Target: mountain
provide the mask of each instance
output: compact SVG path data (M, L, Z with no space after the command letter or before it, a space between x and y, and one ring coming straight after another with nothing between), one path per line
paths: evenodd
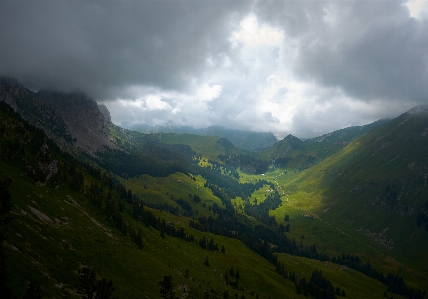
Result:
M374 128L375 128L389 121L387 120L379 120L369 124L361 126L355 126L346 128L339 130L317 137L305 141L307 142L308 148L314 150L316 154L319 159L323 159L335 153L343 148L355 139L360 136Z
M402 262L413 271L409 273L427 287L428 270L425 266L428 262L428 193L427 183L428 173L428 107L419 105L394 119L376 127L357 138L339 151L312 167L291 178L284 177L278 181L292 206L305 207L326 223L337 228L345 234L372 246L380 253ZM302 194L306 194L305 200L302 199Z
M112 124L110 119L103 114L96 102L85 95L77 92L71 93L62 93L46 90L40 90L36 95L48 106L54 109L62 118L66 124L74 143L77 148L81 148L90 153L94 153L103 149L104 147L109 148L117 148L109 138L109 128Z
M76 148L92 155L96 152L108 148L116 149L117 147L109 138L109 129L112 125L110 119L107 119L101 112L96 102L80 93L62 93L45 90L41 90L36 93L30 91L25 88L14 79L0 78L0 101L7 103L27 121L39 128L45 130L50 137L58 141L62 146L70 148Z
M303 141L295 136L289 135L282 140L273 145L261 152L260 158L265 159L278 166L293 169L304 169L316 164L317 163L339 151L352 141L370 130L388 121L386 120L380 120L367 125L350 127L339 130L317 137Z
M59 93L43 90L36 94L23 88L15 81L3 80L1 101L13 104L0 103L0 266L0 288L8 286L15 297L23 297L25 292L35 292L39 284L44 297L78 298L79 273L88 267L96 272L97 288L108 288L110 278L120 298L140 297L157 298L160 290L171 279L177 296L189 298L282 298L327 297L372 298L386 297L423 299L427 288L428 196L426 185L428 115L426 107L417 107L395 119L365 130L349 128L309 143L290 135L270 149L272 156L265 158L262 153L250 153L236 148L227 138L170 133L144 134L119 128L110 123L108 111L80 93ZM113 143L91 144L99 139ZM292 165L300 171L288 171ZM268 160L277 164L270 168ZM281 156L287 161L280 165Z
M123 126L127 129L144 133L165 133L188 134L207 136L216 136L230 140L235 147L249 151L261 151L278 141L276 137L272 133L260 132L254 132L231 129L220 126L211 126L207 128L197 129L187 126L176 126L171 124L152 126L145 124L136 124L134 125Z
M72 144L73 138L67 125L61 116L53 108L46 105L44 101L33 92L23 87L17 80L9 78L0 78L0 102L3 102L11 106L13 110L20 114L23 119L36 126L36 127L44 129L47 135L52 138L55 138L57 142L63 146Z

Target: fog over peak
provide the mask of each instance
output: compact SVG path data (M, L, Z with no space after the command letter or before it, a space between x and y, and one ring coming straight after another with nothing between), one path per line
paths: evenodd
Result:
M427 1L137 1L36 1L1 1L0 6L0 75L13 77L32 90L44 88L66 91L80 90L108 107L113 122L119 124L123 122L157 124L166 122L197 127L220 125L243 130L270 131L281 137L290 133L299 137L313 137L348 126L365 124L381 118L394 117L419 104L428 104L428 6Z

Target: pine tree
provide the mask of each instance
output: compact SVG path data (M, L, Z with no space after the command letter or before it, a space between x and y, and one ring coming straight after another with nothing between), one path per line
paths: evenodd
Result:
M335 291L335 295L340 296L341 294L340 289L338 286Z
M162 282L161 280L158 284L160 287L160 293L162 298L169 299L173 299L175 298L175 294L174 285L172 281L172 276L170 275L168 276L164 276L164 278Z
M137 235L136 233L135 242L140 249L142 248L143 244L142 238L142 234L141 229L139 229Z
M96 290L97 284L96 275L95 271L87 267L83 267L83 268L78 270L79 281L77 287L77 293L80 294L84 295L84 299L94 299L94 294Z
M35 281L31 281L28 288L27 289L25 294L24 299L42 299L42 294L40 285L36 282Z
M229 269L229 274L230 276L234 276L235 274L233 267L231 267L230 271Z
M96 285L96 294L94 298L97 299L113 299L118 297L113 297L113 292L114 294L115 289L111 280L109 281L108 282L106 278L102 278L104 279L98 281Z
M208 256L206 256L204 261L204 265L208 267L210 266L208 258Z
M3 247L4 241L7 237L6 229L9 222L13 220L13 217L10 216L9 213L13 205L11 202L11 198L9 190L12 186L12 179L8 178L3 181L0 181L0 293L3 298L11 298L11 294L10 290L7 286L8 279L6 269L7 269L6 264L7 255Z

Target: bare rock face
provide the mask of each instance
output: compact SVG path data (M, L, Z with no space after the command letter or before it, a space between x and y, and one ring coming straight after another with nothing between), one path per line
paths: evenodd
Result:
M46 104L54 109L63 119L66 123L72 137L74 145L82 149L91 154L101 150L105 147L115 148L116 147L109 139L109 126L111 123L100 110L96 102L85 95L77 92L73 93L63 93L45 90L41 90L37 94Z
M76 148L92 155L106 147L113 148L117 147L109 139L109 127L113 125L110 119L104 115L109 115L107 108L103 106L107 112L102 113L96 102L85 95L77 92L73 93L63 93L45 90L42 90L37 93L28 90L17 81L9 78L0 78L0 101L7 103L28 122L45 131L47 135L53 139L63 148Z
M3 102L7 104L25 120L31 124L41 129L43 129L48 136L56 141L60 146L65 147L72 141L72 138L66 124L62 118L53 108L46 105L37 95L37 94L25 88L16 80L8 78L0 78L0 102Z
M103 104L98 104L98 107L100 111L104 116L106 121L108 124L112 124L111 120L111 116L109 111L107 107Z

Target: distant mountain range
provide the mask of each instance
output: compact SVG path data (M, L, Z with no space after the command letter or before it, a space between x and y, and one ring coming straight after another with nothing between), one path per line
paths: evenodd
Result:
M145 124L139 124L129 125L125 124L121 127L131 130L147 134L150 133L161 133L192 134L204 136L216 136L227 139L236 147L249 151L261 151L277 142L278 140L271 132L255 132L238 130L227 128L220 126L211 126L207 128L201 128L197 129L187 126L177 126L170 124L152 126Z

